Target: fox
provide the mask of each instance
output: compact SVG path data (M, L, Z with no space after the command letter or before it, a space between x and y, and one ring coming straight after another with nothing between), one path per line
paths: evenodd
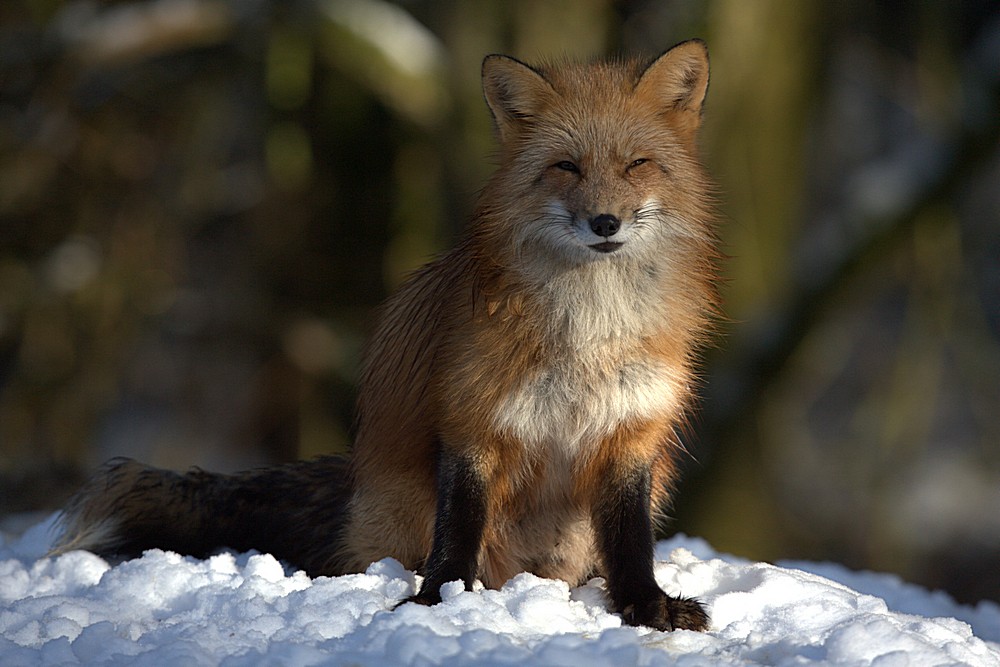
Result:
M442 584L454 581L496 589L522 570L578 585L597 575L604 578L610 605L626 624L664 630L706 630L710 619L699 600L666 594L653 577L654 533L676 485L683 448L680 438L694 410L699 360L719 321L719 248L713 188L698 155L698 137L709 80L708 46L697 38L677 44L654 59L629 58L530 65L506 55L487 55L482 64L482 89L496 135L498 162L455 246L412 274L382 306L362 359L352 450L345 456L328 456L232 474L165 471L123 458L110 461L65 504L53 554L81 548L109 557L132 557L154 547L204 557L221 548L267 552L314 577L363 571L373 562L390 556L424 577L416 592L399 603L437 604Z

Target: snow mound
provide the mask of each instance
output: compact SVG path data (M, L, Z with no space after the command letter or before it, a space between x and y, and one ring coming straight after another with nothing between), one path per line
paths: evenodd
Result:
M156 550L116 566L84 551L46 559L54 516L14 540L0 539L0 664L7 665L321 665L537 665L581 667L635 665L961 665L1000 666L1000 606L986 601L973 608L886 575L852 572L835 565L796 562L782 567L719 555L703 541L680 536L657 545L656 577L666 592L699 597L708 607L713 622L708 633L665 632L622 626L619 616L609 613L601 579L574 589L562 582L521 573L499 590L465 591L457 582L443 587L443 602L433 608L407 604L392 612L393 605L414 591L419 579L391 558L375 563L363 574L311 579L300 572L290 572L270 555L222 553L204 561Z

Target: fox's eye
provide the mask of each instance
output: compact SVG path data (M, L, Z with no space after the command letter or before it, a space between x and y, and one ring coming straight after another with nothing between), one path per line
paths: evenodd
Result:
M635 160L629 165L627 169L630 170L634 168L638 167L648 162L648 159L644 158L640 158Z
M565 171L573 173L579 173L579 167L574 163L570 161L565 160L563 161L557 162L554 166L559 169Z

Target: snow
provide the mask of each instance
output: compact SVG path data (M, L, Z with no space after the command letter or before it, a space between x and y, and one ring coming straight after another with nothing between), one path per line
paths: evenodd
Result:
M0 538L0 664L5 665L426 665L540 665L581 667L635 665L837 665L891 667L910 665L1000 665L1000 606L987 600L974 607L959 605L940 592L931 592L888 575L853 572L837 565L810 563L765 564L718 554L705 541L681 536L658 544L656 574L660 585L670 593L699 597L707 606L713 621L709 632L665 632L622 626L619 616L608 612L601 579L577 588L528 574L517 575L500 590L464 591L458 582L442 587L444 602L431 608L408 604L391 611L396 602L413 592L419 578L390 558L375 563L363 574L311 579L288 569L269 555L221 553L204 561L157 550L114 566L91 553L76 551L53 558L43 556L53 541L51 516L16 538Z

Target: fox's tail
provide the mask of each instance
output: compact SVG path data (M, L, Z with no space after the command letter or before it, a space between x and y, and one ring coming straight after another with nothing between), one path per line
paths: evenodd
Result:
M145 549L158 548L203 557L222 547L271 553L314 576L338 574L342 532L350 490L347 460L333 456L229 475L211 473L196 469L181 473L146 466L130 459L120 458L108 462L70 501L59 520L63 531L51 554L83 548L103 556L137 556Z

